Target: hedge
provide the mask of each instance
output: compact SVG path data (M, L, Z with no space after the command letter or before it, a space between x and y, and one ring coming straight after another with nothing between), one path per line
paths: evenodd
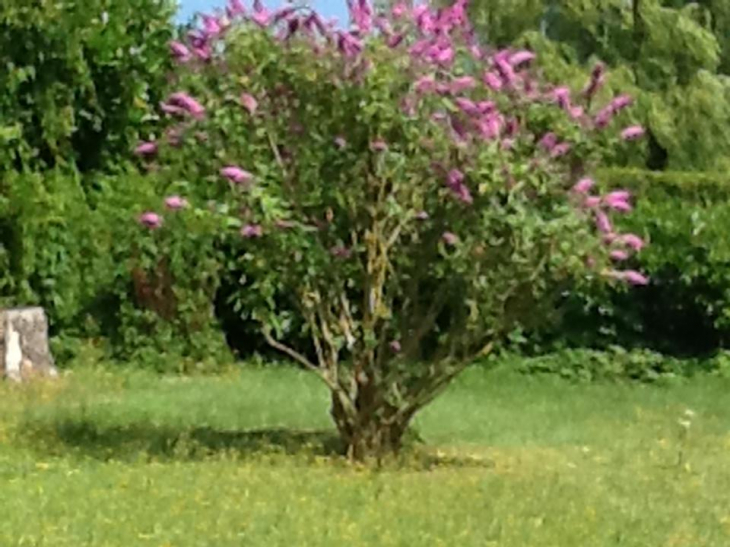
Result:
M638 346L678 355L709 353L728 346L730 339L730 175L718 173L659 172L624 169L610 169L598 172L597 180L608 187L626 187L636 195L636 210L622 221L622 228L642 235L649 243L631 265L647 273L653 279L647 288L600 292L593 288L574 290L566 299L560 311L560 319L549 333L534 333L530 341L539 348L561 345L591 347L607 347L611 345Z

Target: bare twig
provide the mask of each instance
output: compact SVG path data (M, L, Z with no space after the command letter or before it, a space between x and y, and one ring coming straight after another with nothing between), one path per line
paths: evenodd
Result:
M402 231L412 219L410 216L406 215L406 217L396 226L385 244L385 248L386 252L391 249L398 239Z
M467 359L457 364L449 371L445 372L434 380L423 387L415 396L410 403L404 406L399 413L404 416L411 415L431 402L445 389L449 386L451 382L463 372L468 366L472 364L474 359ZM494 346L494 342L488 342L475 356L482 357L488 355L492 350Z
M322 379L327 386L333 391L338 391L338 385L331 379L326 370L324 370L313 363L303 355L295 350L278 341L272 337L269 329L263 328L262 332L267 343L273 348L287 355L294 360L302 365L307 369L315 373L318 377Z
M284 353L307 368L318 373L322 372L321 369L304 356L295 350L279 342L272 337L269 329L262 329L263 334L268 344L273 348Z
M269 131L267 131L267 136L272 152L274 155L276 162L280 167L285 178L287 178L287 172L285 164L281 155L279 151L278 146L274 140L272 133Z

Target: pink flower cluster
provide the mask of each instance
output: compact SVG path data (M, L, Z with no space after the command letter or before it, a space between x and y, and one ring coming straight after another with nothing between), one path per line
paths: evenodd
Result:
M633 104L633 99L627 95L620 95L615 98L606 106L598 112L594 119L595 127L601 129L607 127L616 115L623 110Z
M247 184L252 182L254 177L251 173L235 165L231 165L221 169L220 173L222 177L235 184Z
M508 49L490 51L480 45L467 17L468 0L456 0L451 6L434 9L427 3L395 1L387 12L377 12L371 0L346 0L352 25L347 29L337 29L309 8L286 5L274 10L267 9L261 0L254 0L250 10L239 0L229 0L224 14L200 16L199 27L190 32L185 41L171 42L171 55L181 63L209 62L224 49L214 47L236 21L251 24L272 34L283 44L301 36L310 45L314 55L339 54L343 69L341 77L357 85L373 67L365 53L371 41L377 40L404 55L414 76L411 88L399 101L408 116L415 117L426 111L425 119L444 128L456 147L463 149L469 144L493 146L499 157L507 159L526 147L534 156L530 165L536 169L558 168L564 170L578 160L575 144L567 139L559 129L548 127L532 133L526 120L512 113L532 103L553 104L569 122L582 129L607 127L616 116L634 102L627 94L618 96L595 113L590 105L604 84L606 67L600 63L595 66L584 90L575 93L568 86L542 86L531 67L536 57L532 51ZM583 178L567 194L591 220L607 245L610 258L616 262L625 261L645 244L637 235L615 233L610 214L629 212L632 208L630 192L620 190L601 195L591 194L595 184L592 179ZM464 206L473 206L477 199L467 183L471 178L468 161L454 154L453 165L440 167L439 175L451 195ZM183 92L177 92L161 105L164 112L193 122L204 118L206 109L199 101ZM250 91L240 90L240 106L252 117L263 116L272 101L268 93L255 96ZM236 164L220 168L219 176L236 186L252 184L254 176ZM398 145L373 135L366 145L374 156L387 160ZM348 154L358 146L355 140L348 142L345 135L334 134L331 141L333 148ZM640 273L612 271L611 276L635 284L646 284ZM627 142L644 136L644 127L636 125L624 129L620 135ZM155 142L144 142L137 147L136 154L149 158L159 153ZM263 228L257 224L248 224L240 231L243 238L263 237ZM459 236L447 230L441 236L447 246L457 245ZM475 63L483 68L473 75L461 73L460 67ZM305 127L291 119L292 131L303 132ZM332 247L332 256L343 257L345 252L339 247ZM430 219L427 211L420 211L415 218L422 221ZM505 170L505 180L514 185L516 176ZM153 219L144 224L159 228Z
M138 220L141 225L151 230L157 230L163 226L164 220L160 214L152 211L146 211L139 216ZM185 208L189 205L187 200L177 195L172 195L164 198L164 204L167 209L171 211L178 211Z
M447 186L452 192L458 200L466 204L473 204L473 198L469 189L465 182L465 176L459 169L453 169L448 172L446 182Z
M602 234L603 241L609 246L609 257L617 263L629 259L632 253L639 252L645 245L644 240L635 234L617 234L609 217L611 211L622 213L630 212L632 209L630 192L626 190L618 190L610 192L602 196L591 194L591 190L595 187L595 180L588 178L583 178L574 185L571 191L577 198L583 207L594 215L597 230ZM640 273L630 270L626 271L610 270L609 275L614 278L626 281L634 285L644 285L648 284L648 279Z

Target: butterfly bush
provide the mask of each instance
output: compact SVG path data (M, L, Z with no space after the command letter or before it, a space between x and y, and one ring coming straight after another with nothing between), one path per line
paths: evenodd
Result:
M271 10L258 0L251 5L231 0L223 11L201 17L197 28L169 48L179 67L173 79L175 88L159 108L165 122L160 138L141 143L136 152L165 184L167 213L146 212L139 220L147 229L164 230L163 215L209 214L219 219L220 236L234 251L231 261L243 275L236 305L259 324L268 342L320 376L332 391L332 416L352 457L396 450L415 412L433 399L468 363L489 351L517 327L542 322L559 294L584 279L644 286L649 279L625 266L645 244L638 235L617 233L613 217L632 211L632 195L618 188L602 194L591 175L605 145L626 146L643 135L642 127L614 128L632 98L620 95L605 105L593 104L606 76L599 64L581 91L541 79L538 59L532 51L493 48L481 42L468 21L466 0L441 9L398 2L386 11L377 11L368 0L348 0L351 26L342 28L306 7L287 6ZM290 344L302 331L311 342L305 348Z

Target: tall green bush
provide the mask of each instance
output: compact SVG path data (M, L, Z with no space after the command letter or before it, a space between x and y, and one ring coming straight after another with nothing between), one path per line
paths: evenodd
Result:
M34 0L4 0L0 5L0 107L0 125L18 132L3 154L12 156L13 168L37 170L61 165L76 165L83 173L105 167L116 158L124 157L148 123L149 105L157 105L169 65L168 43L172 36L173 3L166 0L85 0L81 2Z
M86 0L82 2L9 0L0 3L0 144L0 306L39 305L46 307L54 337L90 337L107 339L115 356L149 362L149 355L158 352L203 357L221 348L212 348L214 322L209 301L217 286L217 266L188 238L156 242L167 252L162 263L150 261L155 247L129 224L147 207L157 206L161 200L150 177L139 177L138 167L127 165L132 150L157 122L157 108L166 88L171 67L170 42L173 35L174 2L163 0Z
M78 171L57 169L32 174L6 173L7 198L0 210L3 245L0 250L0 306L41 305L48 311L52 335L63 337L100 338L109 342L112 356L170 370L177 370L181 365L174 360L185 356L200 361L207 357L220 356L225 347L222 335L217 329L211 303L219 284L221 259L213 242L191 237L187 232L207 232L197 225L205 220L193 218L165 238L149 239L133 223L144 209L159 206L162 201L150 176L142 177L133 168L110 175L97 174L95 190L84 192Z

